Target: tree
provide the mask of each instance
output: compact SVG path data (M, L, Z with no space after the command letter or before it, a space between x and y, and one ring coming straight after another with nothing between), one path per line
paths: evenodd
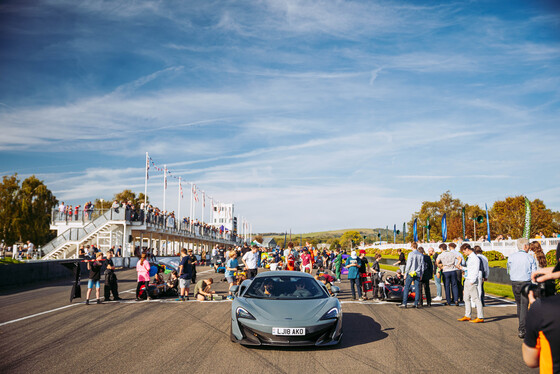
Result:
M135 193L128 189L126 189L121 192L114 195L113 200L115 200L119 202L126 202L131 201L134 206L139 208L142 203L144 203L144 193L139 193L137 197ZM147 199L147 203L149 204L149 199Z
M362 241L362 237L360 233L357 231L347 231L340 237L339 242L343 249L349 249L360 243ZM353 242L354 244L351 243Z
M259 234L260 235L256 235L253 240L261 244L262 244L264 239L263 240L263 236Z
M419 211L414 214L408 224L408 228L407 241L413 241L413 229L414 219L418 217L417 227L419 240L427 241L427 229L423 227L428 225L428 217L430 228L430 240L439 241L442 239L441 221L444 213L446 216L448 227L447 239L452 239L462 237L461 210L464 204L458 199L454 199L450 191L447 191L440 196L440 200L432 202L424 201Z
M0 234L2 239L9 245L17 241L29 240L38 245L43 245L55 236L49 229L52 209L56 206L57 200L45 184L33 175L24 180L20 186L17 177L17 173L12 176L4 176L2 184L0 186Z
M518 196L514 197L509 197L502 201L496 201L493 205L490 213L491 217L491 229L495 231L494 236L501 234L517 239L522 236L525 223L525 200L524 196ZM559 231L559 224L557 219L558 213L553 213L549 208L548 210L541 199L536 199L530 202L531 206L531 237L542 231L547 236L552 236L552 234Z
M335 239L337 238L333 239L330 239L330 243L329 250L333 251L339 247L340 245L339 239Z

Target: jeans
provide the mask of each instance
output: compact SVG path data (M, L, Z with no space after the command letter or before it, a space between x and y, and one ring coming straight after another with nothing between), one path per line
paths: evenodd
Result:
M450 304L453 302L458 302L458 293L457 280L457 276L455 271L449 271L447 272L443 272L445 290L447 303Z
M352 294L352 298L354 299L356 298L355 287L356 286L358 294L359 299L360 298L362 297L362 293L361 289L360 280L359 278L355 278L353 279L349 279L350 283L351 290Z
M442 286L441 282L442 278L441 277L443 276L440 272L440 277L435 276L434 280L435 282L436 287L437 297L441 297L442 295Z
M512 281L512 289L515 299L517 306L517 315L519 319L519 332L526 332L526 317L528 309L528 298L521 294L521 290L526 284L530 284L530 281Z
M421 294L420 285L420 279L417 275L413 276L407 275L407 277L405 281L405 284L403 294L403 300L402 304L407 306L408 293L411 285L414 281L415 297L414 306L418 306Z

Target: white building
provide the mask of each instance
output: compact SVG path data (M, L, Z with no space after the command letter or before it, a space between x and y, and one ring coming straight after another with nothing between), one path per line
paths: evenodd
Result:
M227 204L219 203L214 205L212 215L212 222L213 226L218 227L218 228L222 226L231 232L233 231L234 225L233 223L234 219L234 204Z

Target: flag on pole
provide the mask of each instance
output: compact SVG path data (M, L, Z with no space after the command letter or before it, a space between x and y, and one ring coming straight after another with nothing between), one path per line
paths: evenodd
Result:
M416 242L418 241L417 224L417 218L415 218L413 226L413 241Z
M442 241L445 242L447 241L447 226L446 217L446 213L444 213L444 214L442 217L442 224L441 222L442 228Z
M179 181L179 185L181 200L183 197L183 191L181 183Z
M165 167L164 170L164 189L167 189L167 167Z
M199 200L198 198L196 185L193 184L192 186L192 190L193 196L195 201L198 202Z
M525 224L523 233L523 237L528 239L530 238L531 226L531 204L528 198L526 196L525 199L525 207L526 211L525 220Z
M490 228L489 221L489 216L488 211L487 204L485 204L486 213L487 231L487 239L489 243L491 240Z
M462 209L462 233L463 241L465 238L465 208L464 206Z
M150 159L148 155L148 153L146 153L146 180L150 179L149 178L150 161Z
M396 224L394 224L394 233L393 231L394 235L394 244L396 244L396 234L397 236L396 231Z
M205 191L202 191L202 204L204 208L205 206Z

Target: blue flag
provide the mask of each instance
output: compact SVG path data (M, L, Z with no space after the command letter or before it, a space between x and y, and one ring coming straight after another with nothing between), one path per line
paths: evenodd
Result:
M485 204L486 212L487 231L487 238L490 243L491 240L490 231L489 218L487 204Z
M418 241L417 226L417 217L414 221L413 228L413 241L416 242Z
M446 217L446 213L444 213L444 214L442 217L442 224L441 222L442 230L442 241L445 242L447 241L447 226Z
M396 224L394 224L394 244L396 244Z

